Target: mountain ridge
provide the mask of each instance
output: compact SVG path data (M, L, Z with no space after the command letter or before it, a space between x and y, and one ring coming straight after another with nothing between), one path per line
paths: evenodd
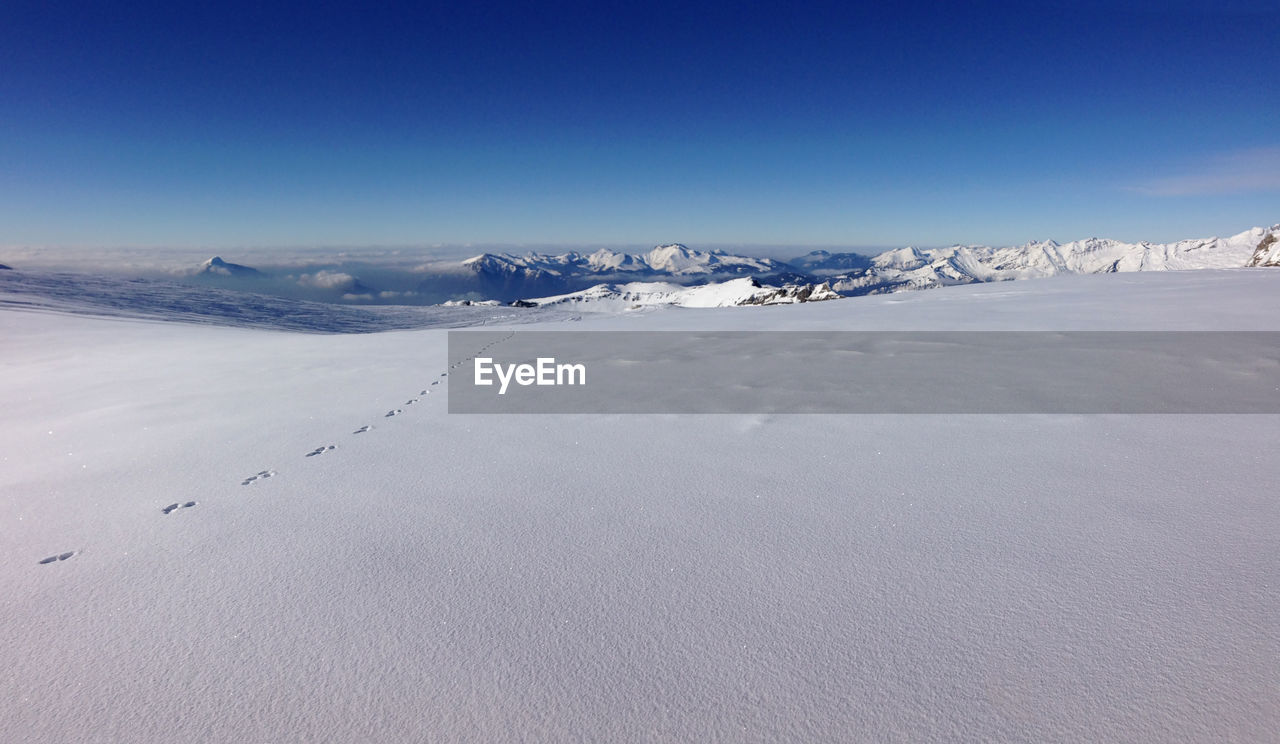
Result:
M599 284L582 291L556 296L518 300L511 304L517 307L543 307L555 305L568 305L584 309L636 309L659 305L673 305L687 307L717 307L792 304L842 299L828 284L816 284L774 286L762 284L753 277L743 277L718 283L688 286L667 282L634 282L622 284Z
M899 247L869 255L818 250L788 260L738 255L721 250L698 250L676 242L657 245L646 251L631 252L608 249L551 253L484 253L459 261L435 263L433 270L401 272L379 270L376 266L314 263L306 273L294 274L231 263L216 255L186 273L191 278L223 284L244 279L270 279L251 282L254 291L374 304L436 304L448 301L495 301L500 303L565 296L606 285L622 295L632 291L620 288L631 283L656 283L687 287L720 284L745 277L774 287L823 285L845 297L965 284L1046 277L1058 275L1280 266L1280 223L1269 227L1255 227L1228 237L1197 238L1164 243L1122 241L1093 237L1062 243L1048 239L1001 247L957 244L941 248ZM355 273L363 268L375 274L373 282L364 282Z

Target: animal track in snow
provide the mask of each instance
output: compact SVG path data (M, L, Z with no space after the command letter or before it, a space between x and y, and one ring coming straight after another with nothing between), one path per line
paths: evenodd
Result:
M247 478L242 481L242 486L247 486L261 479L269 478L277 474L275 470L264 470Z
M399 415L404 412L402 409L392 409L386 413L384 417L391 417Z
M56 562L64 561L76 555L78 551L70 551L47 557L39 561L38 564L43 565L50 564Z
M411 405L415 403L420 399L417 398L413 398L406 401L407 402L403 405Z
M304 455L307 457L311 457L316 456L335 449L334 445L320 446Z
M430 385L434 386L439 384L439 381L437 380L430 383L432 384Z
M371 430L373 426L365 425L352 432L354 434L358 434L367 432Z
M161 509L163 514L167 515L179 509L194 507L197 503L195 500L182 503L173 503Z

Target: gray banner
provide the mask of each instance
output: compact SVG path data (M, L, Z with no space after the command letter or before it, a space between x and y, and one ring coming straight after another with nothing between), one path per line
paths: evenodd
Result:
M578 332L574 331L449 331L450 386L449 413L1261 413L1280 413L1280 332Z

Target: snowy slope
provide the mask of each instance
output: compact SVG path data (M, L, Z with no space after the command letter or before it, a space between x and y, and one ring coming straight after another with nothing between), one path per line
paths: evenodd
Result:
M29 301L0 307L0 582L1 741L849 741L1268 741L1280 727L1280 625L1280 503L1271 495L1278 469L1264 444L1280 437L1277 416L448 416L444 332L431 329L331 335L64 314ZM556 329L1280 329L1280 272L1236 270L1076 276L757 309L661 309L542 325Z
M706 308L715 307L791 304L838 299L842 296L833 292L829 285L788 285L780 287L763 284L749 277L717 283L688 287L670 283L652 282L633 282L620 285L601 284L583 291L550 297L521 300L517 304L523 307L567 306L584 311L624 311L663 305Z

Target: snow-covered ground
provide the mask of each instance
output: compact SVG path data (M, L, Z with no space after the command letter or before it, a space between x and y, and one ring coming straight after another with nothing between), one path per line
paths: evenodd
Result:
M518 302L520 306L541 308L558 306L589 312L616 312L642 309L663 305L699 308L789 304L797 304L801 302L834 300L842 297L830 289L829 285L789 285L781 287L763 284L750 277L696 286L685 286L662 282L632 282L619 285L600 284L582 291L549 297L528 299Z
M435 328L341 335L59 313L69 297L0 308L0 631L0 741L1273 741L1280 722L1280 518L1277 416L448 416L445 333ZM1262 269L1074 276L787 306L710 309L663 308L546 322L551 329L1280 330L1280 271Z

